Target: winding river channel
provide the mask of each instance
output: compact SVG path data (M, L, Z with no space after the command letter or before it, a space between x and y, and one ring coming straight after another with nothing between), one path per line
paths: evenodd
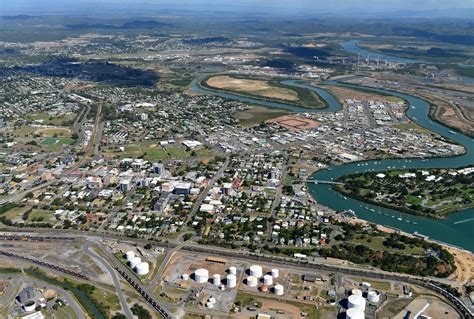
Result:
M358 217L373 223L390 227L409 233L417 232L438 241L465 249L474 252L474 208L464 210L453 213L445 219L435 219L416 216L366 203L352 198L347 198L327 184L317 184L309 183L308 188L310 193L319 203L337 211L352 209ZM412 159L374 160L337 165L315 172L309 179L329 181L334 180L341 176L356 173L385 171L391 169L415 168L419 169L438 168L456 168L474 164L474 139L458 132L453 132L448 128L428 118L429 104L421 99L404 93L383 89L363 87L363 89L399 97L407 101L410 106L405 113L415 123L454 141L464 146L466 153L460 156L442 158ZM301 81L289 80L281 82L286 85L302 87L313 90L325 100L328 106L321 109L313 109L303 108L289 104L279 103L261 99L246 97L236 94L205 88L199 85L201 77L191 83L191 88L194 92L210 94L233 100L283 109L294 112L336 112L341 109L340 103L328 92L320 88L313 87ZM361 88L360 86L331 81L329 84L354 88Z

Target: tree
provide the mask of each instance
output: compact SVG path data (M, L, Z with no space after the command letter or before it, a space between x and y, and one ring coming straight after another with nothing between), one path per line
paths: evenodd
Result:
M140 305L138 304L134 304L131 309L132 313L140 319L151 319L152 317L149 311L144 308Z

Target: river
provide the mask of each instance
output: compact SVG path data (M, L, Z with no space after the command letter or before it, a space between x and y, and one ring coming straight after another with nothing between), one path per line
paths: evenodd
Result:
M342 42L340 44L343 49L347 51L356 55L360 54L361 59L367 58L370 52L370 59L375 61L378 57L382 61L394 62L401 63L428 63L426 62L393 56L388 55L377 52L369 51L358 46L359 40L352 40L348 41Z
M445 219L433 219L411 215L369 204L350 198L345 199L343 195L326 184L308 184L308 189L312 196L321 204L338 211L353 209L359 218L381 225L392 227L410 233L417 232L427 236L434 240L463 248L474 252L474 242L472 234L474 229L474 208L453 213ZM320 180L334 180L341 176L356 173L371 171L385 171L389 169L417 168L421 169L436 168L452 168L468 166L474 164L474 140L464 134L457 132L453 134L449 128L428 119L429 105L426 101L413 96L389 90L363 87L372 91L397 96L407 101L410 106L405 113L414 122L426 128L458 143L465 147L466 153L460 156L445 158L374 160L350 163L334 166L316 172L309 178ZM230 99L289 110L295 112L337 112L341 107L340 103L328 92L320 88L315 88L299 81L291 80L283 81L284 84L308 88L317 92L327 103L329 107L322 109L313 109L303 108L289 104L272 102L204 88L199 86L199 78L190 85L193 91L201 93L208 93ZM358 88L358 86L331 81L330 84L354 88Z

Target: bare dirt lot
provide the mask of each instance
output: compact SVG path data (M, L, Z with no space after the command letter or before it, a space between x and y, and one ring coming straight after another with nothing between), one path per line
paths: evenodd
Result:
M466 283L474 283L474 256L472 253L465 251L453 248L447 248L450 253L454 256L455 266L456 264L456 270L454 274L449 278L459 282Z
M310 129L316 127L320 125L320 123L316 121L299 116L294 115L287 115L289 116L284 116L280 117L267 121L267 123L272 123L277 124L286 128L289 130L293 131L297 131L306 129Z
M261 80L239 79L223 75L210 77L206 82L206 84L213 88L228 90L243 93L247 93L268 98L290 101L298 101L298 93L289 89L272 86L266 81Z
M416 314L422 314L429 317L434 318L438 318L455 319L460 318L454 309L445 303L437 299L430 297L421 297L414 300L399 313L394 317L395 319L416 318Z

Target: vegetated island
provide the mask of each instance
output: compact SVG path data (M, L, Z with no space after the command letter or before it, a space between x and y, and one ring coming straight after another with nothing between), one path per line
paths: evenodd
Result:
M474 207L474 167L459 169L400 170L393 170L383 173L369 172L349 175L340 177L337 181L345 184L334 186L337 190L351 197L374 204L416 215L434 218L444 218L449 214L467 208Z
M281 103L286 103L307 108L323 108L327 106L326 102L315 92L309 89L298 87L288 86L281 83L281 79L270 79L252 78L235 75L215 75L203 80L201 83L203 87L216 90L220 90L239 95Z

